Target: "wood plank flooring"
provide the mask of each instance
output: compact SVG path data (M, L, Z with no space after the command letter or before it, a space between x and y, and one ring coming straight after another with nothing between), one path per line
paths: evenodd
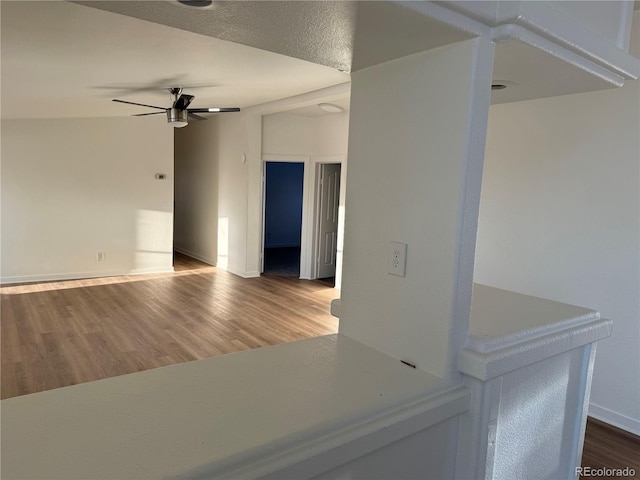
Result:
M595 478L623 478L640 479L640 437L634 435L593 418L588 417L582 460L583 468L588 467L593 470L609 469L609 472L603 471L604 475L595 476ZM627 468L634 471L634 475L625 477L616 474L616 469L623 469ZM594 478L594 475L582 475L580 479Z
M174 274L131 276L7 286L0 287L2 323L1 332L1 398L7 398L193 360L337 332L338 320L329 313L331 299L339 297L339 292L324 283L287 277L266 276L246 280L177 253Z

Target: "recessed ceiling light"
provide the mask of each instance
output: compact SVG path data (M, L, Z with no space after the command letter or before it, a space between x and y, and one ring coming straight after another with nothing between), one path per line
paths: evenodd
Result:
M320 103L317 107L326 112L333 113L339 113L344 112L343 108L337 105L329 103Z
M213 4L213 0L176 0L177 4L188 7L199 9L203 9L211 7Z
M509 87L517 86L518 84L517 82L508 80L502 80L494 79L491 86L491 90L503 90Z

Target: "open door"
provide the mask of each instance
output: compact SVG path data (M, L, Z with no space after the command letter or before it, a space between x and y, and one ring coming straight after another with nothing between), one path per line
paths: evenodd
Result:
M317 279L335 277L336 273L336 264L338 229L338 215L340 188L341 164L320 164L319 187L319 203L320 207L319 211L318 230L318 260Z

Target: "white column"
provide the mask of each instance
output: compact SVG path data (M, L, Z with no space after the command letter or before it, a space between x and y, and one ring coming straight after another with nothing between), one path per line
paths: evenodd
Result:
M456 375L455 356L464 343L468 331L476 232L494 47L487 39L477 38L369 67L352 73L352 87L344 249L344 270L339 332L438 376L451 378ZM406 277L387 274L388 249L391 241L407 243Z

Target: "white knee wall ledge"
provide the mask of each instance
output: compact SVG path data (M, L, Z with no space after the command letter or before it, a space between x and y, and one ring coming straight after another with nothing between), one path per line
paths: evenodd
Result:
M474 288L469 338L466 346L459 354L458 367L461 372L484 381L535 363L550 357L597 341L610 336L612 325L610 320L601 319L599 312L561 303L520 294L475 283Z
M454 460L444 461L443 452L454 451L457 417L469 407L469 394L466 386L443 387L441 380L341 335L332 335L313 339L171 366L14 398L2 400L2 479L81 479L104 478L123 479L180 478L250 479L255 478L312 478L339 467L366 473L378 468L376 461L366 460L367 454L410 439L426 437L423 432L433 428L437 436L430 462L420 462L428 466L436 462L451 476ZM393 468L406 468L407 461L384 463L391 477L399 478Z

